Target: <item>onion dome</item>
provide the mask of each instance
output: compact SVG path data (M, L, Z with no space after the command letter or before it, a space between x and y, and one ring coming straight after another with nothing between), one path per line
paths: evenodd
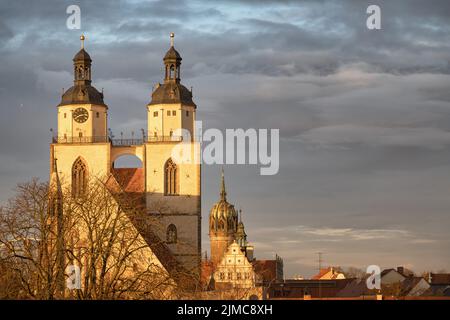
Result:
M103 93L99 92L96 88L91 85L91 66L92 60L90 56L84 48L84 42L85 38L83 34L80 38L81 42L81 50L73 57L74 67L74 85L63 93L60 105L58 106L73 104L88 104L105 105L103 98Z
M220 200L212 206L210 213L210 231L213 232L235 233L237 229L238 220L238 216L233 204L227 203L224 176L223 170L222 169L221 189L220 196Z

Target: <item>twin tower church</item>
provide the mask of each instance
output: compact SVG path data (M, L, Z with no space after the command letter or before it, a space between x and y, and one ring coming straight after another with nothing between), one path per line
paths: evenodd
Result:
M108 109L103 93L98 91L92 84L92 60L84 47L84 36L81 36L81 49L73 58L74 85L65 91L58 106L57 129L50 147L50 170L51 176L55 174L70 187L72 194L76 196L83 193L87 187L88 179L92 177L114 178L120 184L123 191L141 196L148 215L157 214L161 227L157 235L163 245L158 251L165 251L158 258L164 266L166 259L174 260L186 270L198 277L204 268L201 251L201 167L199 163L178 163L172 156L173 148L182 143L184 150L189 150L191 159L199 159L200 143L196 140L195 125L197 107L193 100L192 91L181 84L181 56L174 46L174 33L170 37L170 47L163 59L164 65L164 83L155 85L150 101L146 107L147 115L147 129L138 138L126 139L115 139L110 133L108 123ZM211 243L211 258L208 279L216 278L214 272L227 254L231 246L237 245L247 262L243 270L242 279L255 276L245 273L254 270L253 248L247 245L243 225L232 205L227 202L223 175L220 201L212 208L209 220L209 231ZM142 168L115 168L114 162L123 155L135 155L142 163ZM219 282L225 277L222 273L216 277ZM180 135L181 129L190 135Z

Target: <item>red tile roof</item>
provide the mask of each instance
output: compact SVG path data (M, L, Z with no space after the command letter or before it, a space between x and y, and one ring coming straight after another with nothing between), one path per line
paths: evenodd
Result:
M144 172L143 168L116 168L112 169L112 173L118 183L121 187L123 191L131 193L135 193L144 192Z

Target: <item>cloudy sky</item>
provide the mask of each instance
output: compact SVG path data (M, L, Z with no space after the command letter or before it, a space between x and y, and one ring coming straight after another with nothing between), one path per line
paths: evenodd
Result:
M93 60L94 86L105 91L105 101L109 105L110 125L115 133L137 131L146 126L146 108L153 85L162 79L162 57L169 46L169 32L176 32L175 46L183 57L182 82L188 87L193 86L199 116L205 128L280 128L280 172L274 176L259 176L259 166L225 166L229 200L243 210L249 240L255 245L257 258L272 258L276 252L284 258L286 275L312 275L317 269L317 252L323 252L324 265L365 267L374 264L384 267L407 266L417 271L450 269L450 1L363 1L250 1L138 1L2 1L0 7L0 198L2 202L12 195L14 186L35 176L48 179L50 127L56 128L56 109L62 89L72 85L72 57L79 49L79 34L86 33L86 47ZM205 221L219 191L219 166L203 166L203 217ZM366 10L369 4L379 4L382 11L382 31L371 31L366 28ZM67 30L66 7L77 3L81 9L81 30ZM203 224L203 247L208 248L207 226Z

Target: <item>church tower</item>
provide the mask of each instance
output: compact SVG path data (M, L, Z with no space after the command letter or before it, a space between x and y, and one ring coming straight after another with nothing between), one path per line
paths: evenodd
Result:
M89 177L104 179L126 175L132 180L118 179L125 192L142 193L150 222L155 217L160 220L153 230L161 241L164 253L174 257L184 270L199 276L201 257L201 184L200 147L195 135L196 106L192 98L192 92L181 84L181 57L174 46L174 35L171 33L171 45L164 58L164 83L157 85L147 106L148 132L139 139L115 139L108 135L108 108L103 99L103 95L92 84L92 60L84 47L85 36L81 36L81 50L73 57L74 85L63 93L58 109L58 131L54 134L50 150L50 175L55 171L54 163L58 160L57 172L63 184L71 187L74 195L82 194L86 188ZM124 155L134 155L142 162L142 168L130 168L133 170L122 170L114 167L115 160Z
M102 176L109 174L109 162L110 146L107 136L107 106L103 100L103 94L91 85L92 78L92 59L85 49L84 44L85 36L80 36L81 48L73 59L74 85L64 92L58 107L58 119L57 132L53 139L50 150L50 172L54 172L54 161L58 159L58 170L62 182L71 185L74 194L82 193L89 175Z
M181 84L181 56L174 46L174 33L170 34L170 47L163 59L164 67L164 82L155 86L150 102L147 106L148 122L148 137L146 145L146 180L147 208L150 213L156 214L160 217L161 225L160 235L175 257L189 270L194 270L198 275L201 258L201 176L199 159L200 151L200 146L195 136L196 105L193 101L192 92Z
M224 175L224 173L222 169L221 183L220 200L215 204L213 206L210 212L209 221L209 233L211 249L211 259L214 265L218 265L226 252L230 244L234 243L238 225L238 215L233 205L227 202Z

